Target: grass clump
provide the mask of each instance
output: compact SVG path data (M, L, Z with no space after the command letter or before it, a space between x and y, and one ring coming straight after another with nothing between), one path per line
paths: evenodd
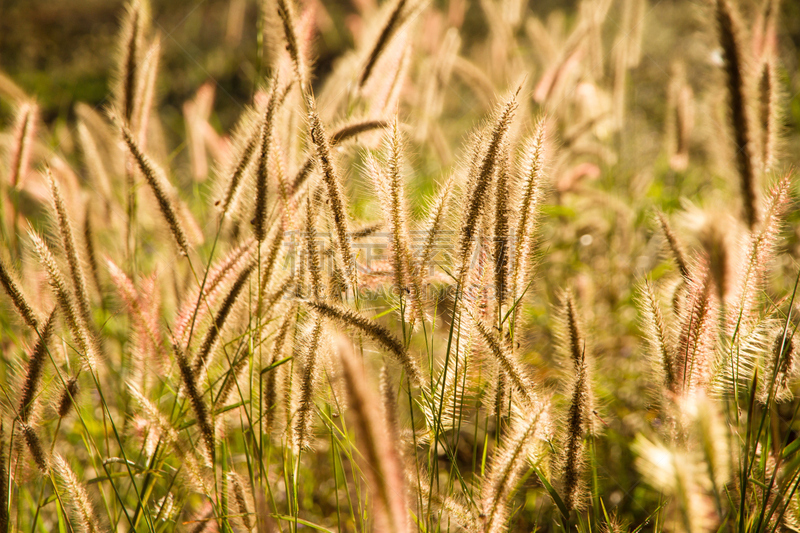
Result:
M497 532L506 531L663 531L761 533L796 530L800 521L796 339L798 272L794 174L786 169L798 140L781 110L792 81L783 63L794 51L780 31L778 1L761 6L716 0L690 16L702 18L703 31L684 32L693 23L679 7L628 0L590 2L543 17L536 6L505 2L358 2L346 16L330 3L229 1L225 46L252 47L249 93L230 116L218 110L213 84L198 84L177 114L168 88L170 42L146 0L129 0L122 11L108 101L98 108L77 101L64 123L5 74L0 74L0 236L0 301L0 533L16 531L281 531ZM645 57L673 63L672 74L653 73ZM673 53L677 35L697 48L685 58ZM757 12L751 36L739 19ZM353 42L331 60L328 45ZM251 34L241 30L257 7Z

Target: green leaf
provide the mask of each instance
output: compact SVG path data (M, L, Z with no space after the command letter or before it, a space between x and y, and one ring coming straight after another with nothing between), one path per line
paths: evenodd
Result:
M565 520L569 520L569 512L565 504L559 495L553 487L541 472L538 467L534 467L534 470L538 477L560 511Z

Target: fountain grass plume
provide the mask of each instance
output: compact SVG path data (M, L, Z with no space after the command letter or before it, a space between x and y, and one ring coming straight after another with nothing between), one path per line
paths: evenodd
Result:
M459 263L459 278L463 278L468 268L468 259L474 246L474 240L479 221L484 210L486 200L497 169L497 164L504 152L505 142L518 105L517 99L521 86L504 104L498 111L486 146L481 148L483 154L476 168L476 173L470 176L470 191L465 203L467 203L462 220L457 250Z
M57 307L52 310L39 333L39 337L30 355L20 397L18 410L20 418L24 423L28 423L33 409L35 400L42 375L47 354L47 346L52 335L54 327L54 320Z
M734 146L737 169L740 177L740 185L744 209L744 222L753 231L761 218L758 209L758 175L754 162L754 150L748 106L746 59L744 47L742 43L742 33L738 16L729 0L715 0L715 10L720 42L724 55L730 110L730 118L735 141Z
M588 414L590 407L590 391L588 369L584 356L578 365L576 364L576 374L566 428L566 447L564 457L563 490L563 500L568 509L572 510L580 507L585 496L585 490L582 478L585 460L583 440L587 432Z
M19 285L15 280L13 276L10 268L2 258L0 258L0 284L8 295L20 316L26 324L31 328L36 329L39 323L39 318L37 318L37 313L29 303Z
M278 405L277 376L279 368L274 368L267 373L264 384L263 401L266 412L265 419L266 431L269 433L274 427L276 416L276 412ZM270 366L276 364L280 359L286 348L285 344L290 332L290 328L294 322L295 316L295 308L290 308L286 313L276 335L269 361Z
M673 230L666 215L661 212L657 212L657 220L666 239L675 262L681 275L685 278L689 275L689 272L683 246L677 235Z
M730 334L737 328L747 330L758 320L758 302L766 285L769 268L778 253L778 245L781 230L786 221L787 210L791 196L791 190L794 184L792 172L786 174L774 184L765 200L762 211L763 215L760 226L753 232L746 236L741 259L731 266L732 272L731 289L729 300L733 305L726 306L726 328Z
M313 97L309 96L307 100L307 105L309 112L309 132L310 138L315 147L317 160L323 174L323 179L329 201L335 227L339 252L345 268L347 281L354 291L356 287L356 266L349 235L345 198L342 191L340 179L333 163L330 144L316 109Z
M526 145L523 166L523 178L522 191L517 208L517 218L516 237L511 270L511 296L515 301L522 297L523 286L523 279L529 271L533 247L533 242L537 219L542 200L547 156L545 141L546 137L546 118L541 116L536 124L533 135ZM519 313L514 313L510 329L516 334Z
M383 51L388 47L388 44L394 34L402 24L403 20L403 11L409 0L396 0L387 20L381 30L375 43L370 50L365 64L358 82L359 88L363 88L373 71L378 59Z
M255 242L252 238L235 247L214 265L209 267L202 290L198 287L192 290L184 299L180 307L175 320L174 333L175 339L184 345L188 342L190 333L196 324L214 304L227 282L242 264L251 260L253 255Z
M356 328L383 346L403 367L409 379L416 384L420 384L422 375L418 364L403 346L402 342L393 335L390 331L373 320L355 311L337 304L315 301L307 301L307 305L327 317Z
M301 374L299 406L296 413L292 436L294 445L297 450L302 450L310 447L312 418L315 409L314 396L317 384L321 381L320 360L321 340L323 333L323 321L321 315L315 315L313 319L313 323L305 343L306 347Z
M184 466L184 471L190 482L193 489L202 494L211 494L211 490L207 479L206 472L194 452L194 448L189 448L182 443L177 431L155 404L145 397L141 390L135 384L129 383L128 390L133 398L140 407L144 417L154 430L158 432L160 438L171 447Z
M132 281L123 270L107 257L106 261L109 273L118 293L128 308L135 322L148 339L156 351L162 351L162 339L158 330L154 326L154 320L147 316L145 309L143 309L140 296Z
M496 337L493 331L480 319L474 319L476 329L494 357L498 362L501 368L507 375L518 392L522 397L530 408L540 409L542 403L534 389L534 384L524 367L517 360Z
M776 132L778 121L776 115L777 104L776 89L778 82L775 70L775 58L768 57L762 62L758 85L759 123L761 131L761 161L762 167L765 172L771 169L775 163L775 156Z
M498 306L498 312L502 312L502 306L508 297L510 268L509 256L510 237L509 239L510 223L509 219L510 213L509 205L510 201L509 181L510 177L509 161L507 156L502 159L498 169L494 197L495 205L494 214L493 245L492 255L494 262L495 296Z
M31 455L31 457L39 470L44 475L48 475L50 467L50 461L47 452L43 446L39 437L35 429L31 426L21 422L21 430L24 441Z
M62 486L62 493L67 503L73 519L72 523L77 526L78 531L82 533L100 533L105 531L97 519L86 489L63 457L56 453L52 457L53 470Z
M397 118L396 117L388 140L389 152L386 172L372 155L367 157L367 167L371 176L383 210L389 223L391 236L391 256L394 284L398 291L409 293L412 322L417 319L422 320L423 314L421 300L422 282L419 270L414 265L408 228L408 213L404 182L401 173L403 141L400 135Z
M541 411L524 416L514 416L510 431L504 437L502 443L493 453L488 471L481 484L480 502L485 533L500 533L507 530L509 517L509 501L518 488L520 480L525 471L525 466L530 456L535 455L537 442L541 436L541 431L543 424Z
M690 301L680 311L678 318L678 338L675 352L675 365L677 384L679 391L686 393L706 386L709 377L717 339L718 313L718 303L713 290L714 286L713 278L707 267L700 265L692 271L688 280L687 294Z
M83 106L86 104L78 104L76 107L76 114L78 115L77 130L77 135L81 153L83 157L83 161L87 168L87 173L96 192L102 199L108 206L113 200L112 188L108 172L102 156L101 151L89 125L92 119L84 117L89 113Z
M57 413L60 418L65 418L74 405L79 391L78 377L77 375L70 378L61 393L57 406Z
M232 361L229 370L225 373L222 384L217 393L213 403L213 407L215 411L223 409L234 390L238 385L238 381L247 367L251 356L250 350L245 349L236 359Z
M431 269L431 262L437 249L437 241L441 235L442 228L445 226L447 215L454 187L454 181L451 176L445 182L440 185L436 195L428 211L429 215L423 227L424 237L424 241L419 256L417 266L420 276L425 276L425 272Z
M208 359L217 343L223 328L233 308L246 285L251 274L255 267L255 262L250 262L241 271L234 282L218 310L210 327L207 331L204 337L193 364L192 369L195 378L199 377L208 362Z
M147 143L148 124L151 117L156 91L156 85L161 49L161 43L160 36L156 34L142 59L138 82L136 87L133 113L128 119L134 132L136 132L140 143L143 148Z
M94 233L91 219L92 217L91 202L86 202L84 217L83 232L83 237L85 248L85 256L89 265L91 274L97 293L102 300L104 291L100 277L94 241Z
M349 399L349 409L353 414L361 452L368 467L363 470L371 480L370 486L375 498L376 520L380 529L392 533L408 533L410 530L405 488L404 471L400 455L390 438L391 432L384 417L381 417L378 407L380 400L368 385L369 381L363 369L362 362L356 358L349 341L340 338L337 342L337 349L343 370L343 376Z
M263 312L268 311L274 303L266 301L267 289L271 284L275 272L275 268L281 255L281 249L284 244L283 240L285 233L284 228L282 224L276 224L266 252L266 257L262 257L262 263L259 284L259 291L256 309L256 315L261 316Z
M383 410L383 416L390 434L391 440L399 445L402 443L400 431L400 426L398 418L398 408L396 395L390 374L391 373L388 365L384 363L381 368L380 377L380 392ZM403 450L399 450L401 454Z
M92 325L92 314L86 281L73 232L72 225L65 201L61 193L59 184L52 174L49 168L45 168L45 173L50 190L53 209L61 238L61 243L67 259L67 264L73 289L73 295L86 326Z
M115 91L116 105L122 112L125 120L130 121L133 117L134 110L136 106L138 81L141 76L140 72L145 35L149 21L149 6L147 0L130 0L126 5L126 13L123 20L118 52L119 56L116 76L117 80L117 86Z
M207 456L212 466L215 461L216 449L214 428L212 419L207 406L203 399L197 384L196 377L183 351L177 344L173 343L173 350L183 384L184 389L189 399L196 416L201 435L206 448Z
M260 150L256 179L255 212L253 222L255 238L259 243L265 241L267 234L267 202L270 160L273 152L273 133L275 128L276 114L279 104L279 80L276 76L272 81L269 99L266 109L261 131Z
M316 226L318 215L318 208L321 201L322 187L317 186L314 190L308 197L306 203L306 215L304 232L306 249L308 270L311 281L311 294L314 299L319 299L322 294L322 272L318 238Z
M662 378L664 386L668 391L674 393L678 392L677 373L675 366L675 356L667 327L652 284L650 281L644 283L641 293L641 304L645 318L644 332L656 354L658 366L663 374Z
M15 188L19 187L27 172L36 128L36 119L38 111L38 107L32 100L21 104L17 110L14 131L14 141L12 147L10 166L10 175L9 180L11 187Z
M72 295L68 290L60 269L57 264L48 246L37 233L31 231L29 234L33 242L35 250L40 262L45 268L49 284L63 313L71 333L76 342L79 352L87 366L94 372L97 367L96 355L91 334L78 307L75 303Z
M224 192L218 193L220 208L220 218L229 217L230 210L240 190L241 185L246 175L263 135L264 121L266 116L262 109L255 107L249 107L242 113L232 136L233 153L228 162L220 168L218 172L225 181L221 186L225 185Z
M236 505L235 509L236 513L229 513L232 515L238 515L238 519L244 527L244 531L250 531L253 526L248 507L241 477L235 472L232 471L227 473L228 482L233 490L233 498Z
M187 257L189 252L189 243L179 215L179 208L169 191L171 187L163 173L147 155L143 153L130 130L124 124L120 125L127 148L136 161L142 174L153 193L181 254Z
M301 91L304 93L310 89L306 69L306 62L300 47L296 26L293 0L277 0L277 11L283 27L285 40L287 44L286 48L292 60L297 80Z
M337 129L330 135L329 140L331 148L335 147L363 133L385 128L391 125L389 121L381 119L373 119L367 118L365 119L352 121L345 124ZM316 164L317 160L314 156L309 156L300 167L296 173L291 183L291 187L294 192L297 192L311 174Z

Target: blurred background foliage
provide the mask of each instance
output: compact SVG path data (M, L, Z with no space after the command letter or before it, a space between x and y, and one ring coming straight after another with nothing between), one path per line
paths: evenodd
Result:
M0 0L0 67L29 94L36 96L45 123L69 120L74 102L79 101L95 106L102 105L109 94L110 78L114 65L117 30L124 2L119 0ZM152 0L153 28L163 37L162 71L169 74L158 79L159 109L177 122L182 104L206 81L213 81L218 88L214 111L221 129L229 130L243 105L250 101L263 73L258 36L259 0ZM690 61L692 73L700 73L708 59L694 55L699 34L706 44L714 37L704 12L709 6L702 0L664 0L648 3L645 20L642 63L631 72L630 87L636 109L639 105L654 129L663 128L665 92L673 60ZM325 13L325 27L315 41L316 81L324 80L337 58L354 45L351 31L361 4L374 4L374 0L315 0ZM779 20L781 75L787 106L786 127L795 133L800 123L800 55L800 2L783 1ZM489 30L480 0L462 0L467 4L460 32L465 50L482 45ZM574 18L578 3L574 0L528 0L526 10L544 21L557 17ZM621 24L620 5L613 5L607 26L609 39L616 33L615 22ZM746 20L753 21L759 3L749 0L742 5ZM432 4L446 14L448 0L433 0ZM524 45L525 28L519 28L520 45ZM700 89L704 79L689 75ZM173 141L182 137L183 127L172 124L180 133ZM661 110L654 102L662 102Z

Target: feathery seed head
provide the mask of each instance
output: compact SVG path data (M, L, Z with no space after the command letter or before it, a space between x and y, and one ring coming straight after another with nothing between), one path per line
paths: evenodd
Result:
M335 320L347 325L354 327L385 347L395 359L402 364L411 382L420 384L422 375L417 362L412 357L404 347L401 341L394 336L390 331L373 320L353 310L340 305L321 302L310 301L306 304L328 318Z
M772 377L773 397L778 401L793 399L794 395L790 386L793 379L797 377L798 369L796 349L794 335L790 332L781 330L775 338L772 349Z
M54 325L54 319L57 308L56 306L51 312L39 333L39 337L30 355L25 379L20 396L19 407L19 412L20 418L24 423L28 423L30 416L33 409L38 387L40 382L47 353L47 345L52 334Z
M719 304L713 289L714 282L708 266L700 265L691 271L687 284L687 293L689 301L681 308L678 318L678 339L675 352L674 366L679 389L686 393L698 390L708 384L717 340Z
M221 218L232 218L239 198L243 183L250 171L253 159L263 135L264 123L266 116L265 110L259 105L249 106L241 114L232 136L232 145L231 156L217 169L217 174L222 178L219 182L219 189L215 195Z
M27 101L21 104L17 110L13 136L13 142L10 163L10 184L12 188L20 188L25 177L28 171L32 147L34 140L36 125L36 119L38 112L38 107L35 102Z
M173 350L179 369L184 388L197 418L198 424L206 448L207 456L212 466L214 464L216 447L215 444L215 437L212 418L203 399L197 384L196 378L182 350L177 344L173 343Z
M273 151L273 133L275 128L276 114L280 103L279 92L280 81L276 76L272 81L269 99L266 109L261 132L260 153L258 160L258 166L256 184L256 194L254 224L254 232L258 242L263 242L267 237L267 199L269 180L269 168Z
M426 272L432 273L433 267L431 263L437 248L438 240L443 227L445 226L450 201L454 187L454 180L451 175L444 183L440 185L437 194L430 207L428 217L424 227L424 242L421 250L419 254L418 265L418 269L421 276L426 275Z
M497 173L496 187L494 193L495 208L494 215L493 241L494 245L492 252L494 263L495 295L498 305L502 306L508 296L509 258L510 253L509 249L510 241L509 235L510 229L509 224L510 168L510 163L507 155L502 157Z
M68 381L65 388L61 393L58 404L57 413L60 418L64 418L69 412L75 403L79 391L78 378L77 376L73 376Z
M295 19L294 4L294 0L277 0L277 7L278 15L283 26L284 34L287 43L286 47L291 57L293 64L296 76L301 92L305 93L310 90L305 57L300 44Z
M573 296L571 292L567 291L564 297L564 318L567 331L567 335L568 351L575 368L577 370L584 364L585 358L585 340L581 333Z
M57 453L52 457L53 469L59 481L63 486L63 493L66 499L70 511L78 530L83 533L99 533L105 529L101 527L96 517L86 489L72 470L67 462Z
M144 42L150 21L149 4L146 0L130 0L126 5L126 14L123 21L119 44L119 63L117 69L117 86L115 91L116 105L124 114L124 118L129 121L133 118L137 100L137 86L141 77L141 64L144 51Z
M12 275L10 267L0 257L0 283L16 308L25 323L31 328L36 329L38 325L37 313L28 302L18 284Z
M479 220L485 208L485 201L497 169L497 164L504 151L504 147L515 112L518 106L517 97L521 86L498 111L486 146L481 148L482 155L480 162L470 176L470 189L466 208L463 214L458 247L460 266L460 277L464 276L468 267L467 261L474 246L474 241Z
M74 302L73 296L69 293L60 270L48 246L36 232L30 231L29 233L40 261L45 268L48 280L66 320L71 333L76 342L80 354L90 370L95 371L97 363L95 350L91 335L85 322L82 314Z
M761 162L764 173L772 168L775 162L775 151L777 119L776 114L776 99L777 82L773 58L768 58L763 61L760 72L758 89L759 121L761 132Z
M583 476L585 457L583 441L587 434L592 433L591 415L593 402L591 380L587 358L585 341L580 331L577 314L572 294L567 292L564 298L564 316L567 348L575 373L571 393L571 401L565 430L562 463L563 472L562 481L563 499L568 509L572 510L580 507L585 496L585 490Z
M184 300L177 315L174 331L174 337L185 347L196 323L203 318L216 303L227 283L237 270L253 258L255 240L251 238L233 249L210 268L205 277L206 281L201 290L199 287L192 290Z
M368 467L363 470L371 480L371 488L375 494L377 520L380 528L391 533L406 533L410 532L402 461L393 441L390 440L391 430L377 408L380 401L369 387L361 362L357 359L348 340L341 337L337 340L337 349L343 369L343 375L349 398L349 404L355 419L360 448Z
M156 165L142 150L130 130L121 121L119 124L128 150L135 160L141 172L154 195L181 254L188 257L189 242L179 215L180 210L175 200L171 187L163 173Z
M760 219L757 182L758 176L754 161L754 150L749 113L749 107L747 89L747 60L742 42L740 23L734 9L729 0L716 0L716 17L720 42L724 55L730 105L730 115L735 142L734 147L744 208L744 221L751 230L756 227Z
M733 256L732 292L728 299L734 304L727 306L727 327L732 333L737 327L747 333L758 320L758 303L765 285L768 269L778 252L777 247L780 230L785 220L786 210L793 181L791 173L776 182L765 202L761 225L757 230L745 236L743 245L737 248L737 255Z
M264 407L266 411L266 429L268 433L273 429L275 423L278 405L277 375L281 368L274 368L268 372L264 385L264 393L263 397ZM280 361L287 348L287 340L289 336L291 326L294 322L295 310L294 305L286 313L276 335L269 364L273 365Z
M383 407L383 415L391 437L392 442L399 444L401 443L399 422L397 415L397 398L394 389L394 385L391 380L389 368L385 363L381 368L380 379L380 391Z
M25 443L36 465L42 474L47 475L49 471L49 463L50 463L47 452L43 446L34 428L27 424L23 423L21 425L21 429Z
M663 383L667 390L673 393L677 392L677 370L675 366L675 356L671 339L660 307L652 283L648 281L644 283L641 293L640 305L643 309L646 323L644 329L647 337L654 351L657 362L657 366L662 377Z
M736 224L730 218L720 214L709 214L699 236L701 242L708 257L710 272L717 290L717 295L720 302L726 302L733 287L736 253L736 249L731 230Z
M517 390L523 396L529 408L535 408L537 411L542 409L543 403L534 388L534 384L528 375L527 371L496 337L495 333L489 329L481 319L474 319L476 329L487 346Z
M540 448L546 436L546 414L543 410L525 414L517 413L512 417L510 433L505 436L501 444L493 453L486 476L482 484L480 496L481 516L484 522L483 530L487 533L500 533L507 530L509 514L509 504L529 459L537 457L541 453Z
M316 150L316 157L323 174L323 179L329 201L337 236L337 242L340 255L346 270L346 279L354 290L356 286L356 267L348 227L345 198L341 188L340 180L333 163L330 145L316 109L315 101L312 96L308 94L307 103L309 111L309 133Z
M241 477L235 472L232 471L227 473L228 482L233 491L234 500L236 506L234 510L229 511L231 516L238 516L238 520L244 527L245 531L250 531L253 526L248 507L243 484Z
M310 447L312 418L315 407L315 393L317 384L321 381L320 370L321 363L320 359L321 341L323 334L323 322L321 316L316 316L306 341L307 348L304 357L300 387L300 404L296 414L296 420L293 433L294 447L299 450Z
M78 255L78 251L71 223L66 204L60 190L60 186L48 167L45 172L50 191L57 223L61 237L62 245L66 255L68 267L73 288L73 294L84 322L87 327L92 323L92 313L90 307L88 292L81 260Z
M678 237L672 229L668 219L664 213L658 211L657 216L658 222L669 246L671 253L680 273L683 277L687 277L689 272L682 245Z
M222 330L234 306L246 285L250 275L256 266L254 262L250 261L242 270L231 287L223 302L219 308L209 329L206 333L193 365L193 372L196 378L200 376L201 371L204 369L213 350L216 345Z
M392 37L404 22L403 11L408 0L396 0L393 8L375 43L369 53L366 62L359 80L359 88L363 88L372 73L378 59L382 52L386 49L389 42Z
M388 127L391 122L379 119L363 119L348 123L336 130L330 135L329 142L331 147L336 146L363 133ZM309 156L300 167L291 183L291 187L292 191L298 191L312 173L317 161L315 157Z

